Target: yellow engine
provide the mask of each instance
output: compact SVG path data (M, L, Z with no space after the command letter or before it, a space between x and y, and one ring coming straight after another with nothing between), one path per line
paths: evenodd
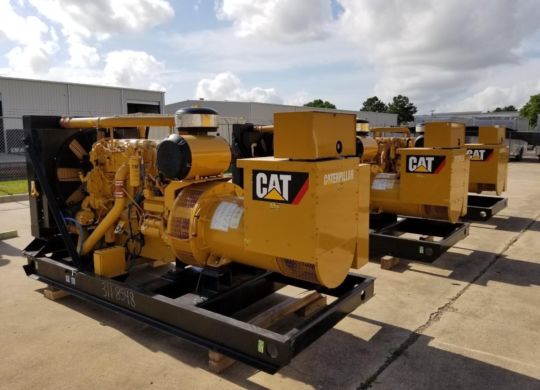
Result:
M469 191L479 193L486 191L494 191L499 195L506 190L507 173L509 153L508 147L505 143L505 128L498 126L479 126L478 143L471 143L466 145L471 162L469 185Z
M176 261L197 267L220 267L233 261L332 287L339 286L352 266L357 268L367 262L369 183L369 166L360 164L355 155L355 129L354 116L310 112L277 114L275 123L276 157L239 160L244 170L245 191L231 182L225 174L231 162L231 151L227 142L219 137L206 134L217 128L217 113L209 109L192 108L178 111L175 118L178 134L173 134L163 141L104 138L94 144L89 154L92 169L80 178L85 186L85 196L75 217L82 229L79 233L79 250L82 255L93 255L95 273L110 277L122 274L137 261ZM300 143L305 146L300 150L289 146Z
M423 147L414 147L415 139L411 137L407 128L376 128L371 130L375 137L358 137L361 143L362 161L371 164L371 211L376 213L380 212L446 220L454 222L467 213L467 204L469 159L464 147L465 131L463 124L434 122L426 124ZM393 136L382 136L389 133Z

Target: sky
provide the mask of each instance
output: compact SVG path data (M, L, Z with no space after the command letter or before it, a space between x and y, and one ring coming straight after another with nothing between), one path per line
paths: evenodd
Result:
M514 105L519 108L528 101L530 95L540 93L540 0L248 0L91 0L0 0L0 75L6 76L166 90L166 104L188 99L226 100L302 104L317 98L332 101L338 108L358 110L365 99L375 95L387 102L397 94L407 95L417 106L420 113L451 111L492 110L498 106Z

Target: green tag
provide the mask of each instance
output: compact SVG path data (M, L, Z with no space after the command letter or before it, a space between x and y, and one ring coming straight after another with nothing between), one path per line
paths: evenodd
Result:
M424 253L424 248L425 247L421 246L419 248L419 253L422 254Z
M265 348L265 344L263 340L258 340L258 344L257 348L259 353L264 353Z

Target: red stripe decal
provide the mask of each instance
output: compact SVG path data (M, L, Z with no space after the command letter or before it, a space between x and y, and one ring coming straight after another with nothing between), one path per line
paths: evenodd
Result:
M307 191L309 187L309 178L307 178L302 186L300 190L292 202L292 204L296 205L296 204L300 203L300 202Z
M446 160L444 159L440 165L439 165L434 173L437 174L440 172L445 165Z

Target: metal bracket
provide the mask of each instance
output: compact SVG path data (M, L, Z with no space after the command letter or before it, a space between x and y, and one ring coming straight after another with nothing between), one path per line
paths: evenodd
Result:
M387 216L386 218L371 218L370 225L370 258L382 257L386 255L423 262L433 262L459 241L467 236L469 232L469 224L464 222L452 223L445 221L408 217ZM415 239L412 235L421 237Z
M468 194L468 202L467 215L462 219L472 221L486 221L503 209L507 207L508 203L508 199L503 197Z

